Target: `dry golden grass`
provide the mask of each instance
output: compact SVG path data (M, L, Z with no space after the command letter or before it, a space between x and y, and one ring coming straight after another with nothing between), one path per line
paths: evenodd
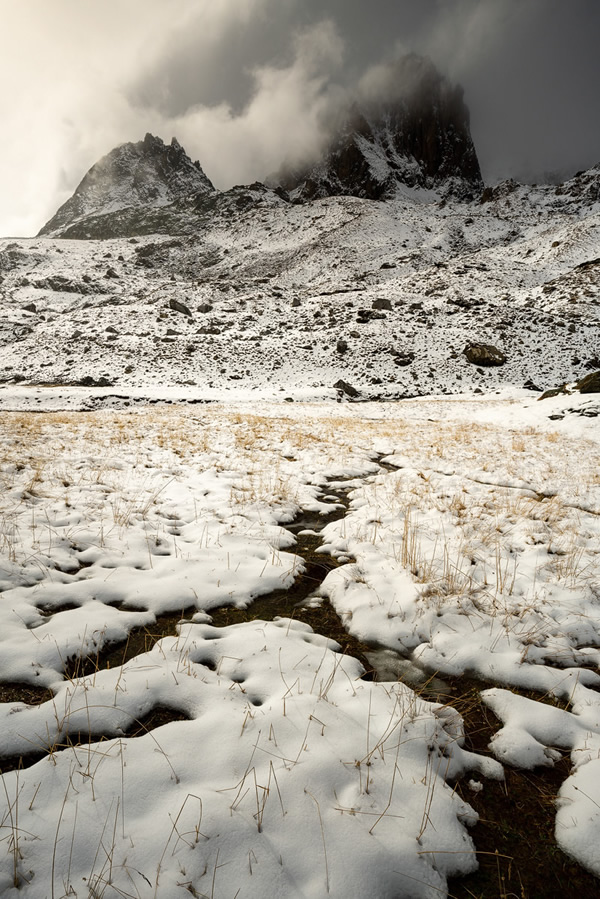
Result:
M358 406L342 407L332 415L331 407L307 404L301 407L265 406L259 411L214 404L198 410L185 407L79 413L4 413L0 422L0 550L14 558L15 524L22 503L32 504L36 498L59 498L67 509L77 502L77 492L92 485L102 489L112 513L112 524L122 528L152 510L156 487L147 481L151 471L172 469L175 475L183 463L198 471L212 469L233 473L232 505L297 503L299 475L307 466L324 472L355 468L382 451L410 459L418 474L382 477L374 500L385 513L403 520L401 560L423 582L433 579L435 593L446 594L469 584L468 570L481 549L497 557L496 575L505 571L512 531L520 529L534 541L551 539L556 551L548 570L559 582L570 583L586 572L589 561L574 536L574 517L560 496L542 496L548 485L566 485L574 494L587 498L600 482L600 452L597 445L530 428L519 431L473 422L402 418L402 406L386 407L387 418L366 418ZM442 533L436 536L432 553L430 529L420 520L425 510L433 510L461 529L462 538L449 547ZM531 493L492 485L512 480L530 483ZM444 486L442 472L450 473L455 469L461 476ZM130 485L126 470L138 472ZM507 587L511 580L502 574L500 581Z

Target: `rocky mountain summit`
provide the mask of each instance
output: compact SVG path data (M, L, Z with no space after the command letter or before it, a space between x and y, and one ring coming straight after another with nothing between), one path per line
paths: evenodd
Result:
M469 129L469 112L464 102L462 87L453 85L439 73L430 61L414 55L409 55L381 71L377 84L347 111L321 158L307 166L284 169L270 181L282 187L293 197L306 200L327 196L348 195L378 200L392 197L400 185L438 190L444 195L471 198L481 192L483 185L479 164Z
M124 144L114 149L93 166L84 177L73 195L41 229L40 236L56 236L80 238L117 236L140 230L140 210L160 210L189 196L212 194L215 189L197 161L193 163L175 137L168 146L161 139L148 133L142 142ZM164 230L155 217L150 216L150 231ZM168 231L168 218L165 222Z
M320 158L303 167L284 167L279 174L246 189L246 199L235 196L237 207L248 202L248 190L263 194L266 188L286 201L305 202L328 196L349 196L377 200L393 198L400 187L430 189L438 196L469 200L480 196L483 186L479 165L469 129L469 115L460 87L451 85L429 61L411 54L391 66L383 67L374 86L363 89L361 99L339 112L338 122ZM136 236L155 233L172 234L193 233L218 204L228 206L233 192L217 192L197 161L193 163L174 137L170 145L148 133L143 141L118 146L91 168L72 196L41 230L39 235L81 239Z

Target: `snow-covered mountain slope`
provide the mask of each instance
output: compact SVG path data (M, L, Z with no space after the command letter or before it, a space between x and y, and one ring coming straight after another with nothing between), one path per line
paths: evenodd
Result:
M408 191L385 203L337 196L300 204L288 204L274 191L258 184L179 205L186 233L105 240L60 240L43 237L0 243L0 378L3 383L107 383L121 388L172 386L209 398L246 389L280 397L336 395L333 386L341 379L369 398L502 389L507 386L546 388L578 379L600 365L600 204L594 197L600 174L596 168L557 188L504 185L486 193L485 202L444 201L426 192ZM506 357L505 363L491 368L469 362L463 351L471 343L495 345Z
M83 179L72 196L40 231L40 235L85 238L91 236L104 237L134 229L142 211L152 219L150 230L167 230L174 224L165 218L159 227L160 211L177 201L193 195L208 195L214 193L214 187L197 162L193 163L175 138L167 145L158 137L147 133L143 141L123 144L113 150L92 167Z

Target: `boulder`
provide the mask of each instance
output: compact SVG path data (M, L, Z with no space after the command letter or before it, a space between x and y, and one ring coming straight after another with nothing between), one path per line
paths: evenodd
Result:
M600 393L600 371L596 371L589 374L575 384L575 389L583 394L594 393Z
M192 316L191 310L183 303L179 301L174 299L169 299L169 305L170 309L177 312L185 315L191 318Z
M393 352L394 359L393 360L395 365L402 367L410 366L414 360L414 353L410 352Z
M384 313L371 309L367 309L361 308L357 311L357 315L356 322L359 324L365 324L372 320L385 319L386 317Z
M559 387L546 390L542 394L538 399L541 400L552 398L561 395L568 395L569 393L566 383Z
M468 343L463 352L468 362L474 365L484 367L494 367L504 365L507 361L507 356L499 349L493 345L480 343Z
M359 396L359 391L343 380L339 379L333 386L337 390L351 398L355 398Z

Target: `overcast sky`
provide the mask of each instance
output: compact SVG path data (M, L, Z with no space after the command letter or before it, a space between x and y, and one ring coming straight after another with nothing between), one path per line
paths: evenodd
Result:
M278 168L284 158L310 151L318 143L324 119L378 66L411 50L427 55L444 74L463 85L471 116L471 129L486 182L510 176L539 179L547 172L571 173L600 161L600 0L0 0L0 119L3 131L0 147L0 235L33 235L71 193L90 166L118 143L141 139L148 130L168 141L174 134L220 189L261 178Z

